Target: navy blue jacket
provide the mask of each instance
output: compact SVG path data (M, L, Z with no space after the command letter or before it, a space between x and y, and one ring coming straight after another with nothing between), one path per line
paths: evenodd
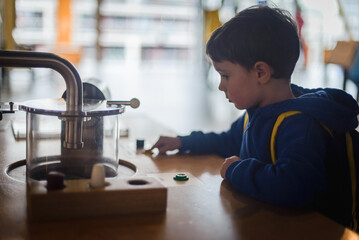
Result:
M217 154L225 158L235 155L242 159L231 164L226 172L226 179L237 189L255 198L269 203L292 207L320 206L325 199L328 189L328 178L326 162L328 150L328 135L321 124L337 132L345 132L358 127L358 120L359 108L357 102L348 94L341 90L335 89L305 89L292 84L292 90L296 98L254 109L248 109L249 120L244 131L244 115L235 121L227 132L219 133L205 133L196 131L187 136L180 136L183 147L179 150L199 154ZM287 111L300 111L304 114L294 115L285 119L279 127L276 138L276 151L277 156L276 163L272 164L270 149L270 138L275 121L280 114Z

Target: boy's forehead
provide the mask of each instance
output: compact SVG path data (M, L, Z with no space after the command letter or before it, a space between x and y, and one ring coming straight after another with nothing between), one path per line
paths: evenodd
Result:
M222 61L220 62L212 61L213 66L217 69L218 68L224 68L229 65L229 63L228 65L229 61Z
M228 70L234 66L237 65L229 61L225 60L224 61L218 62L212 61L212 63L214 67L217 71L224 71Z

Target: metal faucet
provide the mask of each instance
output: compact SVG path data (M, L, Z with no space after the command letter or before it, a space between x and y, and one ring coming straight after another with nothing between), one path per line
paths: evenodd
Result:
M61 74L66 83L66 91L67 95L66 100L66 110L61 118L66 122L65 135L65 139L63 145L63 147L72 149L83 148L82 135L82 120L85 115L82 108L83 106L83 88L80 76L74 66L69 61L51 53L27 51L10 51L0 50L0 67L20 67L43 68L50 68Z

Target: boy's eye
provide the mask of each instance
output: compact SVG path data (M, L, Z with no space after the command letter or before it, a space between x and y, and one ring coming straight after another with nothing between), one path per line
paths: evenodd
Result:
M221 75L221 79L222 78L227 80L229 77L228 75Z

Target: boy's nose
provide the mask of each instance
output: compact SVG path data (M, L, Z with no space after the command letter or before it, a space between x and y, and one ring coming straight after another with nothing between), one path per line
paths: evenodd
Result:
M219 90L221 91L225 91L225 88L224 83L223 85L221 80L220 83L218 87Z

